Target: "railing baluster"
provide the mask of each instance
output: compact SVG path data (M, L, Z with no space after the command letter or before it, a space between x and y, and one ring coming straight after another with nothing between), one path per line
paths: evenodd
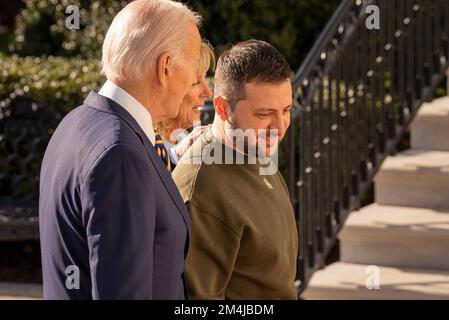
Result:
M371 116L371 134L370 155L370 159L373 166L376 166L377 162L376 156L377 154L378 146L377 139L378 141L377 128L377 101L376 101L378 94L377 85L377 81L378 73L376 69L377 45L378 39L379 39L377 30L371 30L370 35L370 56L369 60L370 68L368 76L369 76L370 80L371 106L370 110Z
M368 178L367 163L368 156L369 134L369 120L368 97L367 93L368 87L367 71L368 67L362 63L369 58L367 47L368 49L368 33L360 30L361 36L361 43L358 50L359 60L359 68L358 77L360 77L360 84L362 92L361 100L359 102L359 111L360 115L359 126L359 137L360 135L359 146L361 155L359 160L360 172L360 180L366 184ZM365 28L364 24L360 24L360 29Z
M341 167L342 169L341 160L341 133L342 127L341 122L340 109L341 89L340 91L341 81L341 70L342 68L339 60L335 68L336 72L335 81L336 79L336 95L335 114L336 124L334 128L335 132L336 140L336 164L335 168L336 173L336 177L335 181L336 185L335 189L334 208L335 218L338 225L341 223L341 217L342 195L342 186Z
M308 184L307 185L307 191L308 213L309 220L307 245L308 249L308 263L310 267L314 266L314 255L315 244L314 240L315 218L315 210L314 191L315 185L313 179L314 174L313 169L313 152L314 116L314 104L313 99L307 107L306 107L308 123L308 137L307 141L308 147L308 154L307 152L308 164L306 170Z
M406 107L408 111L408 115L411 115L413 111L413 105L416 97L415 96L415 50L414 46L415 44L416 24L415 13L414 9L415 1L413 0L408 0L407 5L408 19L409 19L407 31L408 37L411 40L407 42L406 50L408 59L407 60L408 71L407 92L407 103Z
M350 66L348 56L347 54L344 58L342 65L344 69L343 70L343 88L344 92L343 109L341 115L343 119L344 145L343 143L343 168L344 166L343 175L343 207L348 210L349 207L350 194L349 187L350 183L349 179L350 173L350 138L349 117L348 113L349 105L349 93L348 93Z
M405 0L398 0L398 11L400 19L397 21L396 34L395 34L397 46L396 55L396 59L398 67L397 75L398 91L398 122L401 127L404 123L404 107L406 102L405 99L406 92L405 91L405 82L407 78L405 66L405 54L404 45L405 45L403 40L406 35L404 30L405 26L404 23L404 19L406 19L405 4Z
M424 77L425 87L429 87L431 83L432 75L432 50L433 46L432 44L433 40L431 35L433 35L432 30L432 19L434 18L432 15L432 8L434 0L427 0L423 3L424 9L424 14L423 18L425 26L425 34L426 32L424 49L425 51L424 72ZM431 97L426 97L429 98Z
M299 166L298 195L299 219L298 234L299 248L297 277L301 283L300 284L302 287L305 277L306 260L307 240L307 229L306 202L306 187L304 179L305 179L305 160L304 162L306 147L306 139L304 119L305 117L304 107L301 102L299 96L297 101L300 108L298 122L299 148Z
M324 177L322 155L323 155L322 144L323 134L322 136L323 128L323 122L324 110L323 106L324 102L324 86L322 82L318 91L316 110L318 114L317 117L317 126L314 139L315 144L314 159L315 166L314 171L314 177L316 185L315 191L316 211L317 222L315 226L316 242L316 247L318 252L322 253L324 248L324 233L323 235L324 221L323 192L325 193L323 181L323 177Z
M422 9L419 0L415 0L414 11L413 9L414 15L414 22L413 26L415 31L416 47L415 48L416 52L415 57L415 61L412 63L415 67L415 85L414 83L415 98L420 101L422 97L421 91L422 83L423 56L423 48L422 50L423 43L423 39L424 35L423 35L421 15ZM413 105L412 113L415 110Z
M355 36L352 37L349 56L354 63L353 67L350 70L350 84L349 88L351 93L349 101L349 106L350 136L350 146L349 150L351 155L350 160L350 170L351 196L357 196L359 191L359 158L360 158L358 145L359 145L360 136L358 130L358 123L359 119L357 102L358 90L357 86L358 84L358 68L359 70L358 59L359 32L357 32Z
M395 117L395 94L396 84L395 84L397 72L396 71L396 64L394 60L396 47L395 46L395 41L394 32L395 28L394 19L396 1L386 1L386 30L387 36L385 48L386 61L388 70L388 76L389 84L385 99L387 111L387 136L389 140L394 139L396 134Z
M432 26L434 37L433 35L432 42L432 74L436 74L440 72L441 66L440 60L441 52L440 48L441 30L441 17L443 17L441 10L443 9L441 5L443 0L438 0L433 3L431 16L433 17L432 22Z
M447 17L443 17L442 22L443 20L443 33L444 31L443 40L443 49L446 60L449 60L449 22ZM449 2L445 1L444 2L444 10L445 12L449 12Z
M333 148L333 144L332 127L334 119L333 118L333 75L331 70L328 75L327 116L327 121L325 124L326 136L324 141L326 149L326 156L327 184L328 188L327 193L326 220L326 238L332 238L333 232L333 223L332 218L333 214L334 188L334 169L333 165L335 162L333 156L335 153Z
M377 99L379 99L380 109L380 115L378 125L378 140L379 152L384 155L385 149L386 144L385 125L387 121L385 99L385 54L384 50L385 42L386 37L385 36L386 15L385 6L385 0L381 0L379 3L380 10L385 13L381 17L381 24L377 55L377 61L379 68L378 78L379 96Z

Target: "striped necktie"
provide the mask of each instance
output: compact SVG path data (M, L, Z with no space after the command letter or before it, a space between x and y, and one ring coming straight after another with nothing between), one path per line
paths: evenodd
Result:
M170 157L165 147L163 140L158 132L155 129L155 148L159 157L161 158L165 165L168 172L171 172L171 166Z

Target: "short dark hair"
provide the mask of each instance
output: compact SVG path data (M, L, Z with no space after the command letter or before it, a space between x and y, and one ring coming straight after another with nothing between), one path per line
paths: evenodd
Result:
M292 77L293 73L287 61L284 57L278 50L268 43L260 40L249 40L237 44L223 52L218 60L214 80L214 87L215 95L222 95L226 97L231 105L231 109L234 109L238 101L246 98L245 84L249 82L266 83L278 84Z

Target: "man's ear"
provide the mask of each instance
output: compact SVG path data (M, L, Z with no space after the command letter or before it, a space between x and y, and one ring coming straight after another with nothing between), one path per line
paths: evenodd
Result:
M213 99L213 102L215 109L216 112L222 121L226 121L228 120L230 116L229 111L230 111L230 107L229 103L225 98L221 96L218 96Z
M159 81L162 86L166 85L171 75L171 72L173 63L173 59L171 54L167 52L167 53L162 54L159 58L157 64L157 72Z

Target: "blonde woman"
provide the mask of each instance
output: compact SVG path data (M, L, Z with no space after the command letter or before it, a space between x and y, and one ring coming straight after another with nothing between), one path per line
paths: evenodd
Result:
M197 79L189 93L185 96L181 105L178 117L167 120L156 125L157 130L160 136L164 140L164 144L169 153L169 163L166 168L170 171L172 170L180 158L188 148L201 134L208 126L200 126L200 108L205 105L205 100L212 97L212 92L206 81L206 74L209 69L214 69L215 65L215 58L213 49L209 42L203 40L200 52L200 59L197 74ZM190 134L185 130L192 127L195 127Z

